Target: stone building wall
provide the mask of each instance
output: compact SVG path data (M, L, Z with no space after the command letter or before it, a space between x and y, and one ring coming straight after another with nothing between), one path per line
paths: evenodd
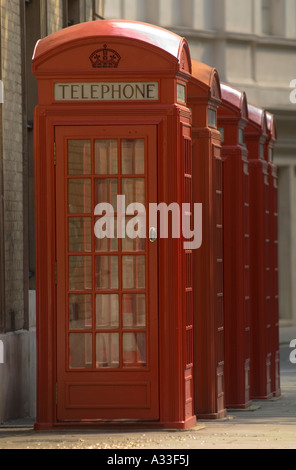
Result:
M221 81L245 91L249 102L266 109L275 114L278 128L278 140L274 154L279 174L279 292L280 318L283 323L296 324L296 274L296 133L296 105L290 102L290 81L296 79L296 0L152 0L148 1L138 0L105 0L105 18L118 18L143 21L156 24L187 38L192 58L203 62L218 69Z
M103 0L33 0L27 3L23 0L0 0L0 79L4 87L4 102L0 104L0 344L4 351L4 362L0 361L0 423L16 418L29 416L34 417L36 412L36 317L35 294L34 222L34 171L33 112L37 102L37 83L31 71L31 60L35 44L40 38L55 32L66 26L84 21L89 21L102 17Z
M2 150L3 170L4 221L5 281L5 330L24 328L24 323L23 252L23 113L21 43L21 27L18 0L2 2L1 9L2 77L4 85L4 102L2 106L3 132Z

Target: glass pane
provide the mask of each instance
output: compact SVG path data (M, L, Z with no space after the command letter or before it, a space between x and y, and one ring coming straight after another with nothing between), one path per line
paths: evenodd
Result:
M144 139L128 139L126 140L122 140L121 144L122 160L122 174L144 174L145 170L144 165Z
M102 203L108 203L112 205L114 212L116 212L117 206L117 198L118 188L117 179L105 179L95 179L95 205Z
M125 367L130 366L135 366L146 367L146 333L139 333L133 332L131 333L123 333L123 364Z
M124 294L122 301L122 323L124 328L144 328L146 324L146 308L145 301L146 299L145 294Z
M96 256L96 289L118 289L118 256Z
M118 157L117 140L95 140L95 174L116 174L118 171Z
M208 123L210 127L216 127L217 118L216 115L216 111L211 109L209 109L208 112Z
M92 289L92 258L89 256L69 256L69 290L88 290Z
M74 329L86 329L92 327L92 295L77 295L71 294L69 297L69 328L73 330Z
M91 236L92 232L91 227L91 218L73 217L69 217L69 252L91 252Z
M126 198L126 200L125 198L126 207L130 204L136 202L140 203L144 205L145 205L145 180L142 178L124 178L122 181L122 194L124 194Z
M96 218L96 227L95 248L96 252L110 252L118 250L117 227L117 218L112 216L108 217L106 214L103 221L103 218ZM99 233L106 234L105 238L99 238ZM109 227L106 227L108 223ZM112 234L114 236L112 239Z
M68 140L68 175L83 175L91 173L91 140Z
M119 366L119 333L98 333L96 336L96 368L109 367L115 367L115 368Z
M125 238L122 239L122 250L125 251L145 251L145 245L146 239L141 237L131 238L128 236L129 232L129 230L127 230L129 224L132 231L136 233L140 232L140 229L139 224L136 224L132 217L125 216L125 220L126 226L125 235L126 233ZM146 215L142 218L143 222L140 222L144 228L145 227L146 227ZM146 228L145 230L146 233ZM144 229L143 232L144 234Z
M97 294L96 297L96 324L97 328L101 328L101 329L119 327L119 300L117 294Z
M141 289L145 288L145 256L122 256L122 277L123 289Z
M87 368L92 367L92 334L78 333L70 333L69 358L69 364L70 368Z
M68 209L69 213L75 213L79 214L86 213L91 213L91 179L82 179L78 178L76 179L69 179L68 184L68 205L69 205Z

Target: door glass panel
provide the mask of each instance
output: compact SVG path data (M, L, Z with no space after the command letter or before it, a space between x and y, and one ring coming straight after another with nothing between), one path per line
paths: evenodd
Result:
M99 232L103 234L107 232L110 236L114 234L114 237L112 238L106 236L100 239L98 235L95 238L95 246L96 252L109 252L118 251L117 227L117 218L112 216L108 216L106 215L102 218L95 218L96 227ZM108 223L109 227L106 227Z
M123 289L145 289L145 256L122 256L122 279Z
M96 324L97 328L101 329L112 328L117 328L119 325L119 300L117 294L96 294Z
M125 215L125 238L121 238L117 230L117 194L125 195L125 206L134 203L141 203L144 207L146 202L145 155L145 139L104 139L94 138L88 140L68 139L67 175L68 207L66 213L68 228L68 314L69 356L68 363L70 368L96 369L111 368L146 367L147 293L142 291L146 288L146 251L149 242L146 243L146 212ZM93 210L98 203L109 203L113 207L108 213L94 214ZM141 235L134 238L129 236L128 229L134 229L132 233ZM134 217L143 217L138 223ZM97 233L109 236L98 237Z
M68 182L68 212L73 214L74 213L80 214L85 213L91 213L91 179L78 178L74 179L70 178Z
M92 234L91 227L91 218L87 217L69 217L69 252L91 252L91 238Z
M121 143L122 165L122 174L144 174L144 167L145 163L144 156L144 139L124 139Z
M92 289L92 260L90 256L69 256L69 286L70 290L87 290Z
M96 289L118 289L118 256L96 256Z
M119 367L119 333L97 333L96 336L96 368L108 367L112 367L116 368Z
M122 240L122 251L145 251L145 239L142 234L136 238L132 238L128 236L129 232L128 227L135 233L135 235L141 231L140 224L143 228L143 233L145 236L146 228L146 216L143 216L142 220L140 213L137 217L140 219L138 224L135 220L134 222L132 217L125 216L126 230L125 229L126 236Z
M91 173L91 140L68 140L68 175L86 175Z
M69 297L69 327L71 330L80 329L87 329L92 327L92 296L88 294L84 295L78 295L71 294Z
M92 334L86 333L70 333L69 344L70 353L69 364L70 368L88 368L92 367Z
M123 178L122 183L122 194L124 194L126 198L125 201L127 206L132 203L136 202L140 203L144 205L145 203L145 182L144 178Z
M105 179L95 179L95 205L102 203L108 203L112 205L114 212L116 212L117 202L118 186L117 179L111 179L107 178Z
M146 322L146 298L145 294L124 294L122 301L122 323L124 328L145 328Z
M117 140L95 140L95 174L117 174L118 170L118 151Z
M146 367L146 333L141 333L132 332L130 333L123 333L123 366L135 366Z

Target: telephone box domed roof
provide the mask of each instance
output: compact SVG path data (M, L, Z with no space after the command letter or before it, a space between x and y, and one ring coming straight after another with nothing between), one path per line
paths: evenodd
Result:
M62 50L70 49L83 43L90 43L100 44L104 41L113 40L126 41L130 40L136 42L151 48L155 48L174 59L180 64L180 68L189 74L191 71L191 64L189 48L186 39L178 35L160 27L150 24L136 21L118 20L99 20L89 22L81 23L58 31L38 41L35 47L33 58L33 67L35 62L43 62L53 55Z

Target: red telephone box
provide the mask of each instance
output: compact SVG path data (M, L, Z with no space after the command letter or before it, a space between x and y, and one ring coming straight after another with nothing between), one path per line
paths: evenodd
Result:
M265 147L267 136L267 129L266 114L264 110L249 104L248 109L248 124L245 131L245 139L247 144L250 179L250 288L251 310L251 399L266 399L272 397L271 386L271 362L272 354L271 344L272 340L271 325L272 320L271 313L271 270L270 247L270 204L269 200L270 196L268 169L268 165L265 159Z
M272 334L271 346L272 350L271 371L271 390L274 396L281 396L280 381L280 361L279 338L279 310L278 279L278 181L277 168L273 160L273 152L274 146L277 140L277 133L275 117L272 113L266 112L267 124L267 133L268 137L266 142L265 153L265 158L268 163L270 196L270 254L271 276L271 328Z
M223 221L221 137L217 127L217 108L221 101L220 80L216 70L193 59L192 64L192 77L188 86L188 105L192 110L193 160L193 201L203 205L202 218L203 237L201 247L193 252L194 299L194 359L195 381L195 412L199 418L220 418L225 416L224 389L224 332L223 309Z
M224 313L225 335L225 399L226 407L233 408L245 408L251 404L250 395L250 288L249 255L250 251L249 242L250 229L249 224L249 186L248 153L244 139L244 130L248 121L248 107L245 93L221 83L222 103L218 109L218 127L222 136L223 182L224 219L223 223L224 243Z
M168 211L159 216L161 207L152 218L148 210L162 202L166 207L175 202L178 209L186 202L187 214L191 212L191 115L186 103L187 85L191 70L190 54L186 40L161 28L137 22L106 20L80 24L62 30L37 42L33 59L33 70L38 80L39 102L35 113L36 187L36 225L38 382L37 429L78 426L143 426L185 428L196 423L193 406L193 378L192 253L181 236L161 236ZM108 228L109 232L104 239L97 235Z

